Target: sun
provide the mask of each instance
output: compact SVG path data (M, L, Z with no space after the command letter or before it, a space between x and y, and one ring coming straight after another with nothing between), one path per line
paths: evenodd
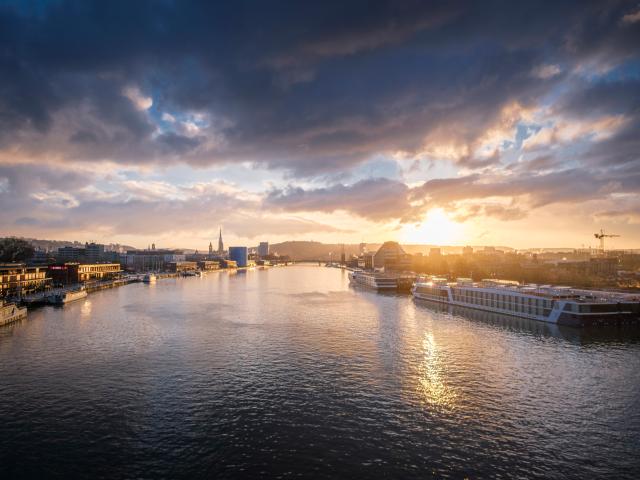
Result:
M401 234L401 238L404 243L428 244L443 245L454 245L458 244L464 240L465 229L463 225L453 220L441 209L437 208L429 211L423 221L419 224L405 225L402 229Z

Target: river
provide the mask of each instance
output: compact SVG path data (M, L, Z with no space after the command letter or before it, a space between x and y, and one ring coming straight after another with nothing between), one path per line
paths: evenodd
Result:
M385 295L351 287L343 270L308 265L159 280L156 285L136 284L99 292L62 308L47 307L30 312L28 320L0 329L0 478L312 478L637 478L640 471L640 336L637 328L584 331L469 311L435 308L405 295Z

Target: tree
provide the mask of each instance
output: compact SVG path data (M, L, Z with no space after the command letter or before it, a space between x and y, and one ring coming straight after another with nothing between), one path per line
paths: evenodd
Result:
M9 237L0 239L0 262L21 262L33 257L35 249L30 243L25 240L12 237Z

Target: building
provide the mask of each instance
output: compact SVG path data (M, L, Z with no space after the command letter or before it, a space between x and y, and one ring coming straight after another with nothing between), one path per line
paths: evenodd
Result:
M29 264L33 266L45 266L55 261L52 255L48 252L37 248L34 252L33 257L29 260Z
M409 270L411 267L411 256L407 254L397 242L389 241L383 244L374 255L373 262L373 268L390 268L396 270Z
M32 293L46 288L49 284L50 280L47 276L47 269L43 267L28 267L22 263L12 263L10 264L0 264L0 296L5 297L11 295L22 295Z
M49 274L54 285L68 285L110 279L119 276L122 270L119 263L109 263L83 264L75 262L67 262L63 264L49 265Z
M198 268L202 271L207 271L218 270L220 267L220 262L218 261L202 260L203 261L198 261L197 264Z
M465 246L464 248L463 246L462 254L465 256L470 256L472 255L474 251L472 247L470 246Z
M90 243L86 243L84 250L84 260L88 263L97 263L104 259L105 255L105 246L102 244Z
M146 250L136 250L128 251L122 258L122 262L127 270L140 272L157 271L161 271L165 269L167 263L172 263L186 261L186 256L183 251L177 250L164 250L148 249Z
M78 261L84 257L85 252L85 248L66 246L58 248L56 257L59 262L71 262Z
M442 253L440 248L434 247L436 248L430 248L429 255L429 257L440 257Z
M177 273L191 271L195 271L198 265L196 262L188 261L178 261L174 262L167 262L166 267L169 271Z
M365 252L359 257L358 262L358 268L369 270L372 270L374 267L374 263L375 253L369 252Z
M269 243L267 242L260 242L258 248L257 253L260 258L264 258L268 256L269 254Z
M97 263L105 260L105 245L92 242L92 243L86 242L84 248L80 247L66 246L58 249L56 257L59 262L76 262Z
M221 266L225 268L230 269L237 268L238 266L236 261L228 259L221 259L220 262Z
M248 247L229 247L229 259L236 262L237 267L248 267Z

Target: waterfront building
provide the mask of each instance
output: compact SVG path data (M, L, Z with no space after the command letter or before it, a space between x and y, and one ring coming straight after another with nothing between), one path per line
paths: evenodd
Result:
M243 246L237 246L235 247L229 247L229 259L236 262L238 267L248 267L248 248Z
M237 268L238 266L237 262L234 260L223 258L221 260L220 258L220 263L223 268L232 269Z
M220 262L218 261L206 260L201 260L203 261L198 261L197 264L198 268L203 271L207 271L218 270L220 267Z
M183 251L179 250L147 249L149 250L133 250L127 251L127 254L122 257L122 262L125 266L127 270L140 272L153 271L161 271L165 269L167 263L186 261L186 256Z
M269 254L269 243L267 242L260 242L258 247L258 251L257 252L259 257L262 258L267 257Z
M374 255L372 268L377 269L383 268L386 270L407 271L412 269L412 256L406 253L397 242L389 241L383 244Z
M111 263L83 264L75 262L66 262L66 263L49 266L49 273L54 285L70 285L92 281L106 280L118 276L122 271L119 263Z
M374 263L375 253L369 252L365 252L359 257L358 262L358 268L368 270L372 270L374 267Z
M0 264L0 296L4 297L10 295L22 295L32 293L43 289L49 284L50 280L47 276L47 270L45 267L31 266L27 267L24 263L13 263L9 264Z
M179 261L175 262L167 262L167 268L170 272L181 273L179 272L195 271L198 265L196 262L188 261Z

